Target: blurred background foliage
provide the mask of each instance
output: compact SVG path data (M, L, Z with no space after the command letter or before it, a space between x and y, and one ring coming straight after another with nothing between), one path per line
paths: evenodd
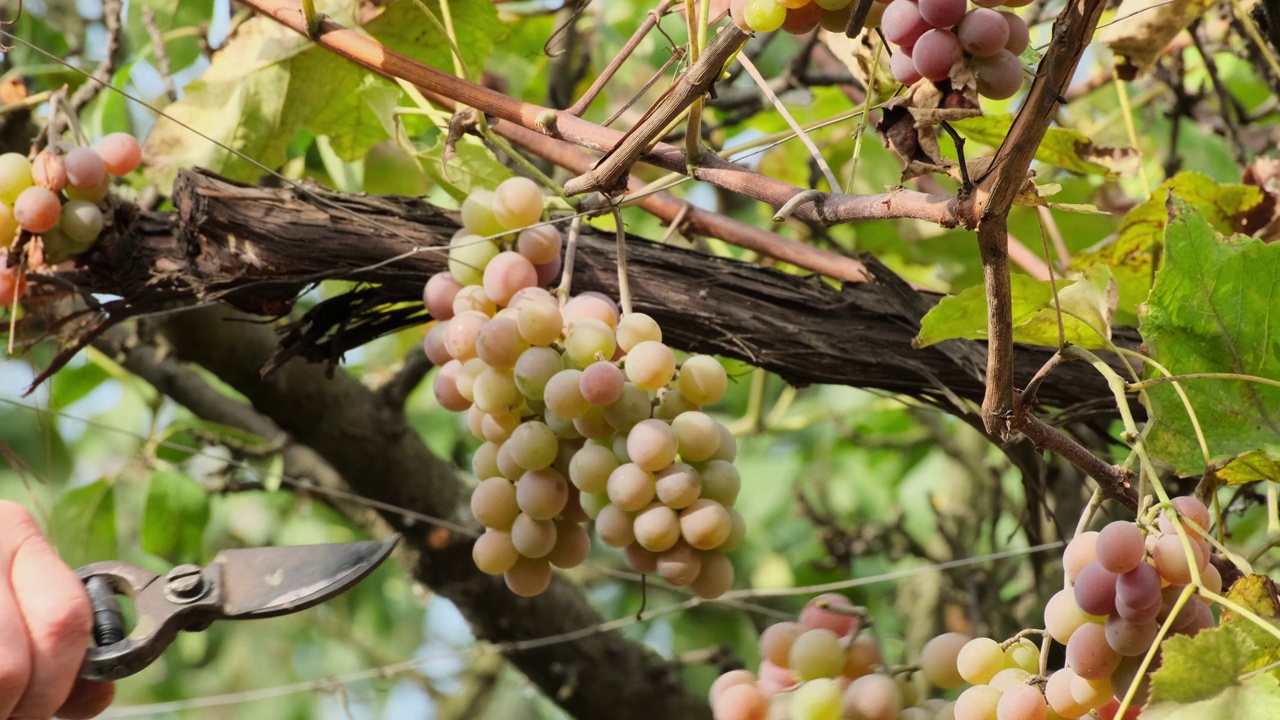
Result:
M891 660L908 661L926 638L944 628L1008 635L1036 619L1057 572L1053 551L931 573L932 564L1030 547L1029 537L1051 542L1070 532L1088 494L1077 472L1055 460L1032 481L969 425L915 400L843 387L795 388L741 363L726 361L734 384L712 412L738 432L747 541L733 557L741 587L774 590L891 572L897 576L850 590L854 602L868 607ZM201 421L100 354L89 350L28 396L22 393L54 348L41 346L0 363L0 496L36 509L71 566L111 557L162 570L175 563L206 561L221 548L354 540L359 531L318 498L280 488L280 458L259 438ZM447 174L440 170L442 117L420 114L409 96L224 0L128 0L121 57L111 83L297 179L310 179L340 190L424 194L430 201L455 208L460 194L511 172L480 144L465 144ZM304 614L243 626L222 623L201 634L185 634L158 663L120 685L115 715L172 718L554 718L561 713L523 678L472 638L460 613L390 563L352 591ZM638 26L654 2L614 0L589 4L568 56L548 57L543 46L568 16L555 2L453 2L454 16L469 73L518 98L544 104L553 90L577 97ZM1153 78L1128 86L1143 170L1126 179L1074 174L1040 163L1037 182L1061 184L1055 202L1096 205L1103 214L1051 211L1073 256L1109 238L1123 214L1168 175L1173 157L1218 182L1240 182L1242 166L1212 119L1170 118L1171 83ZM840 251L870 251L921 288L950 293L978 283L981 269L971 234L914 221L884 221L829 228L773 223L770 208L711 188L683 182L674 191L705 207ZM710 603L622 630L667 657L685 658L689 681L704 689L725 664L756 664L755 634L771 616ZM241 180L259 181L258 169L163 121L147 106L104 91L85 110L80 121L90 139L121 130L147 138L150 172L132 191L157 183L163 195L176 167L200 164ZM107 39L98 0L27 0L12 33L86 70L101 61ZM370 19L369 30L385 43L447 70L453 66L437 29L411 0L389 3L330 3L334 17ZM856 174L851 174L860 118L851 117L813 132L828 161L853 192L879 192L898 183L901 164L870 131L862 139ZM588 564L574 573L607 618L622 618L684 599L606 572L625 567L618 552L596 547ZM683 21L668 16L584 116L599 123L618 111L685 40ZM1130 146L1116 85L1104 81L1063 108L1063 121L1100 146ZM1274 142L1275 99L1247 61L1223 47L1213 54L1218 76L1247 113L1258 113L1248 143ZM440 409L425 382L407 403L413 425L434 452L465 467L474 445L460 416ZM787 129L777 113L758 99L708 111L709 140L724 150ZM3 81L22 78L32 94L80 85L84 76L18 44L3 56ZM422 338L418 328L376 341L346 356L345 367L372 386L389 377ZM837 117L858 107L839 86L786 88L781 97L801 124ZM790 141L745 161L767 174L807 187L817 175L802 144ZM748 48L766 78L792 72L805 41L779 34L757 40ZM1203 91L1208 71L1193 47L1174 57L1180 85ZM1010 216L1010 233L1042 257L1035 210L1018 206ZM1248 546L1266 530L1260 507L1233 520L1234 541ZM409 673L336 682L329 678L417 659ZM657 239L666 229L637 209L623 214L631 231ZM168 97L144 10L162 37L174 94ZM1110 57L1097 47L1082 62L1080 82L1109 71ZM626 127L666 86L660 80L614 126ZM719 241L676 239L714 253L756 258ZM805 597L760 599L759 604L783 613L796 611ZM347 286L329 282L302 299L299 312ZM985 104L989 116L1016 110L1010 102ZM1047 40L1048 22L1033 27L1033 45ZM399 147L422 158L417 169ZM843 62L825 73L843 78Z

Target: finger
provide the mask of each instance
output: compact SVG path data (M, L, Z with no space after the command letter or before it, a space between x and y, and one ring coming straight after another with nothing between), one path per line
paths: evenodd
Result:
M41 718L51 717L69 696L89 644L92 621L92 611L84 585L43 536L37 533L20 546L12 561L11 575L14 592L26 624L31 658L31 672L26 692L13 710L14 716Z
M0 543L0 718L8 718L28 686L31 667L30 651L23 616L13 590L11 575L13 560L21 546L40 533L32 517L22 507L7 501L0 502Z
M115 687L114 683L106 682L96 682L78 678L68 699L56 713L57 717L66 720L85 720L96 716L106 710L114 699Z

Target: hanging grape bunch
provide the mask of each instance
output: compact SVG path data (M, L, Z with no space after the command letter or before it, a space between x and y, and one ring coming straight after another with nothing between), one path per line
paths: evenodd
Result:
M945 81L956 63L966 63L975 75L978 93L992 99L1005 99L1015 95L1023 82L1023 70L1018 56L1029 46L1029 30L1024 20L1010 10L997 10L1001 5L1012 8L1026 6L1031 0L981 0L974 3L977 7L968 10L966 0L876 0L864 26L879 29L893 48L889 66L894 78L903 84L911 85L922 79ZM831 32L842 32L857 0L734 0L730 10L737 25L747 32L767 32L781 29L796 34L806 33L820 25Z
M137 140L127 133L113 133L102 138L96 148L78 147L62 155L46 148L31 161L17 153L0 154L0 247L10 246L19 229L41 237L45 263L54 264L91 249L104 228L104 218L100 205L109 193L110 177L124 175L137 168L141 159L141 149ZM0 271L0 306L10 306L20 299L22 284L12 278L12 270Z
M628 563L639 572L654 573L709 598L724 594L733 584L733 567L724 554L741 544L746 529L733 507L741 483L734 465L736 441L726 428L699 409L718 400L727 388L727 374L715 358L694 355L679 365L654 319L638 312L622 315L609 297L588 291L563 302L543 288L559 274L562 238L554 226L540 224L544 200L535 182L513 177L494 190L473 192L462 204L463 227L450 242L449 270L432 276L424 287L424 302L434 319L423 342L426 354L439 369L434 381L434 395L445 409L467 413L468 429L483 442L472 459L478 483L471 500L472 513L487 529L474 545L474 561L483 572L503 575L511 591L528 597L543 592L551 581L552 567L571 568L585 561L590 543L584 524L591 519L602 542L624 550Z

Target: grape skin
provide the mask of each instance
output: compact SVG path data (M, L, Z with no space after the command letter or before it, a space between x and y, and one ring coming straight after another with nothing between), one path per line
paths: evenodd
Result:
M658 555L657 566L657 573L673 585L682 586L688 586L696 579L701 570L701 554L683 542L679 542L672 548Z
M1023 79L1023 69L1017 56L1007 50L1002 49L992 57L974 57L973 68L977 81L978 90L981 95L996 100L1001 100L1009 98L1016 94L1021 87Z
M646 341L636 344L626 355L625 368L628 379L643 390L655 391L667 385L675 374L676 364L673 352L664 343L653 341Z
M68 184L72 187L82 191L91 189L102 183L107 178L107 172L105 164L101 156L93 150L88 148L74 148L66 154L63 160L67 175Z
M461 367L461 363L457 360L451 360L440 367L433 381L433 391L436 399L442 407L451 411L459 412L467 409L472 404L459 394L457 389L456 376Z
M625 377L623 373L618 367L607 361L598 361L588 366L583 370L579 386L582 396L593 405L602 407L612 404L621 398L625 387Z
M11 152L0 154L0 202L12 207L19 195L33 184L33 169L31 164L24 155Z
M570 330L579 322L591 319L597 320L603 323L612 331L618 324L618 309L612 300L602 294L593 292L587 292L571 298L565 305L563 310L565 329Z
M923 79L915 65L912 56L900 47L893 50L889 63L890 71L896 81L909 86Z
M872 673L877 665L881 665L883 661L877 641L867 634L860 634L850 639L846 649L846 659L842 674L846 677L853 679Z
M647 341L662 342L662 332L656 321L647 314L633 312L623 317L618 323L616 330L616 336L619 347L628 352L638 344Z
M511 569L521 557L512 543L510 534L504 531L488 529L475 542L472 549L473 560L478 568L483 572L490 575L500 575Z
M638 544L633 542L624 548L624 556L629 566L637 572L648 574L657 573L657 555L645 549Z
M590 551L590 539L585 530L577 522L566 520L556 520L555 524L556 530L556 541L551 551L547 556L548 561L556 567L567 569L579 566L586 560Z
M962 20L967 9L964 0L918 0L918 12L923 19L935 28L948 28L954 26Z
M424 286L423 298L424 304L432 317L438 320L448 320L454 316L453 303L455 298L462 286L451 273L444 271L432 275Z
M1029 29L1025 21L1019 16L1011 12L1002 10L1000 14L1006 21L1009 27L1009 38L1004 48L1015 55L1020 55L1029 45L1030 40Z
M1004 50L1009 40L1010 31L1008 23L999 12L985 7L979 7L968 12L957 26L957 36L964 51L978 58L991 57Z
M636 512L647 506L657 494L653 475L631 462L619 466L609 476L607 483L607 490L610 500L621 510L627 512Z
M881 20L881 29L889 42L905 50L909 51L916 43L919 38L932 26L922 18L917 3L913 0L896 0L888 5Z
M1131 571L1142 561L1145 553L1145 539L1140 529L1133 522L1115 521L1107 525L1099 532L1096 549L1097 560L1102 567L1112 573L1121 574Z
M509 530L520 510L518 505L516 488L510 481L502 477L490 477L478 484L472 494L470 504L473 516L486 527L501 530Z
M1003 692L997 706L997 720L1045 720L1048 710L1044 697L1036 687L1029 685L1021 685L1009 689Z
M560 473L549 467L541 470L525 472L516 484L517 502L522 512L536 520L549 520L560 514L568 503L568 483Z
M1105 617L1115 610L1116 584L1117 574L1107 571L1096 560L1082 568L1073 585L1074 596L1078 607L1087 614Z
M786 19L786 7L776 0L748 0L744 8L743 16L746 23L754 32L772 32L781 28Z
M647 472L655 472L666 468L674 462L678 449L677 437L671 426L661 420L653 419L645 419L634 425L627 434L626 447L627 453L633 463Z
M142 152L138 140L130 134L122 132L116 132L104 136L97 145L96 151L103 161L106 170L110 175L121 176L133 171L140 165Z
M13 214L20 226L29 233L38 234L49 230L57 224L60 216L61 204L56 194L43 186L30 186L21 192L13 206Z
M1072 691L1073 680L1079 678L1069 669L1064 668L1054 672L1049 677L1045 687L1044 695L1050 707L1061 716L1073 720L1086 714L1090 709L1076 700Z
M486 293L500 306L506 306L517 291L538 285L537 273L535 267L525 256L513 251L504 251L493 257L484 268L483 277L483 285Z
M714 720L766 720L769 708L768 701L761 692L753 685L739 684L724 689L715 703L713 709Z
M963 59L963 51L955 35L948 30L934 28L927 31L920 37L912 51L912 58L916 71L923 77L936 82L947 79L953 66Z
M543 422L531 420L523 423L513 431L510 440L503 446L511 446L512 459L526 470L541 470L551 465L558 451L558 443L554 432Z
M1098 679L1111 675L1122 657L1108 645L1104 627L1096 623L1087 623L1077 630L1072 636L1066 647L1066 665L1079 676L1090 679Z
M1155 568L1164 579L1173 584L1188 584L1192 582L1192 569L1188 561L1181 538L1174 534L1167 534L1158 539L1152 549L1152 556ZM1197 570L1202 570L1208 563L1208 545L1201 539L1191 536L1190 543Z
M723 367L715 358L703 354L687 358L682 364L677 382L679 390L688 401L700 406L711 405L720 399L727 388L727 375Z
M741 489L741 479L736 467L732 463L722 460L712 460L696 466L702 481L702 488L701 497L718 502L727 507L732 506L736 501Z
M35 184L45 187L54 192L61 192L67 186L67 176L65 166L61 156L49 150L44 150L36 156L31 171L31 175Z
M536 183L525 177L512 177L500 183L495 190L492 206L492 211L496 221L506 229L513 230L537 223L541 218L543 207L542 195Z
M517 251L535 265L548 263L559 259L563 241L560 233L555 227L548 225L540 225L521 231L517 237L516 246Z
M555 524L549 520L537 520L521 512L514 521L510 532L513 544L522 556L533 558L542 558L548 555L555 546L557 534Z
M842 705L845 716L870 720L893 720L902 707L901 691L897 683L887 675L879 674L871 674L853 680L844 692Z
M639 512L633 520L633 533L637 543L646 550L657 553L670 549L679 541L681 534L680 522L674 510L660 503L653 503Z
M790 656L791 648L797 638L805 632L805 628L797 622L791 621L782 621L769 626L762 632L759 641L761 658L784 668L790 668Z
M1068 543L1063 556L1064 573L1068 581L1074 581L1082 567L1096 560L1096 544L1098 535L1098 531L1087 531L1075 537Z
M629 433L638 423L649 418L652 410L648 393L629 382L624 385L623 394L619 400L603 409L603 415L608 425L619 433Z
M672 420L670 426L677 439L678 449L681 459L687 462L701 462L711 459L718 449L721 438L717 422L705 413L695 411L683 413Z
M503 575L508 587L514 594L524 597L531 597L539 595L549 587L553 574L549 563L544 559L535 559L527 557L520 557L512 568Z
M809 629L825 628L840 636L850 635L854 630L858 620L850 614L834 611L827 607L850 609L854 606L849 599L842 595L831 593L825 593L814 598L802 609L799 619L801 625Z
M824 677L814 679L804 683L797 688L791 697L790 708L792 720L840 720L842 708L842 694L840 685L834 680Z
M714 705L722 693L729 688L739 685L749 685L754 686L756 679L755 675L746 669L737 669L722 674L712 683L709 693L709 701Z
M1195 497L1187 496L1181 496L1172 499L1171 504L1180 517L1207 531L1210 525L1209 512L1207 507ZM1174 523L1167 516L1170 510L1163 510L1158 517L1158 527L1163 534L1170 535L1175 534ZM1189 531L1189 535L1196 537L1195 532Z
M971 640L961 648L957 656L957 671L964 680L974 685L981 685L987 683L997 673L1004 668L1004 659L1003 652L996 641L986 637L979 637Z
M702 479L695 469L685 463L675 463L656 474L656 481L655 486L658 499L664 504L676 510L683 509L691 505L698 499L702 489Z
M951 632L934 637L925 644L920 653L920 661L925 678L932 684L940 688L949 689L960 687L966 680L958 673L957 660L960 651L972 638L967 633Z
M732 530L732 519L724 506L711 500L699 499L680 512L680 532L685 541L693 547L702 550L712 550L723 544Z

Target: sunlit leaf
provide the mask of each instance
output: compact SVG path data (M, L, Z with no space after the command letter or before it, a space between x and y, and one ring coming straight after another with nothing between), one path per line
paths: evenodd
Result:
M61 494L53 508L49 530L51 538L57 547L63 560L73 568L92 562L117 558L118 552L114 488L111 481L102 479Z
M1242 453L1224 462L1216 469L1212 470L1213 475L1222 482L1229 485L1236 485L1261 481L1280 482L1280 449L1258 449Z
M192 562L198 560L201 552L203 535L210 513L208 496L201 484L183 473L172 470L156 470L150 475L141 531L142 548L173 563Z
M1213 697L1184 704L1177 702L1157 702L1143 709L1141 716L1144 720L1272 720L1280 715L1280 683L1271 674L1258 674L1236 685L1229 686Z
M1140 159L1139 153L1131 148L1107 147L1097 145L1085 134L1068 128L1050 127L1036 152L1036 160L1076 173L1101 175L1112 178L1127 177L1136 172ZM987 115L959 120L952 123L953 127L969 140L997 148L1006 138L1014 118L1011 114L999 115Z

